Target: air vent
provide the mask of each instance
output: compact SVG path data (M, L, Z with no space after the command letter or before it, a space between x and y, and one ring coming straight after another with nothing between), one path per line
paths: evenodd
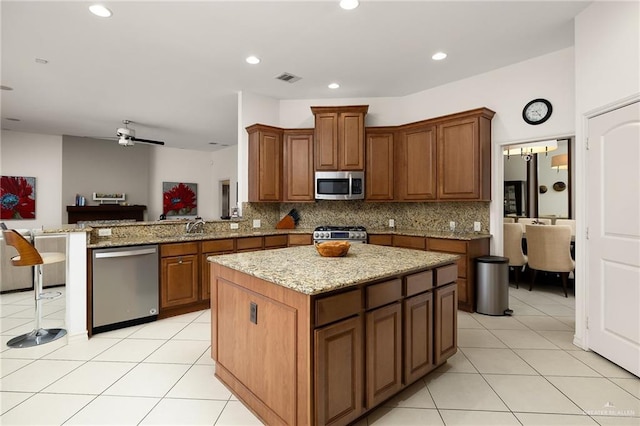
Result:
M279 75L275 78L289 83L293 83L296 82L302 78L286 72Z

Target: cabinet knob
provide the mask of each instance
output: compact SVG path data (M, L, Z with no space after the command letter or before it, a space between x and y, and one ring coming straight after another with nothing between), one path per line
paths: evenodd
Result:
M178 263L181 264L183 263L182 257L179 257L179 259Z

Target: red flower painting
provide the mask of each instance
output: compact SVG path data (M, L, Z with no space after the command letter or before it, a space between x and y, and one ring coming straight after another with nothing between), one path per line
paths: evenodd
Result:
M35 177L2 176L0 179L0 200L1 210L0 219L35 219Z
M197 184L193 183L181 183L163 182L163 214L168 216L185 215L197 215Z

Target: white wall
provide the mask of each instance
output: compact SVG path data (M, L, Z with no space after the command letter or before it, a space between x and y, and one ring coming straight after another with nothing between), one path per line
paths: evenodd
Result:
M212 219L220 219L222 206L221 201L221 186L220 181L226 180L230 180L230 195L229 208L235 206L237 202L236 197L236 191L238 172L238 150L236 145L224 149L216 151L212 154L213 161L212 174L213 209Z
M585 251L585 236L586 190L579 190L586 187L589 170L586 169L584 136L587 117L591 111L605 109L609 105L640 95L640 19L640 2L594 2L575 18L575 80L576 84L575 121L576 131L575 158L576 246L576 326L575 343L586 348L585 336L586 332L585 319L588 314L585 293L585 280L588 257Z
M148 220L157 220L162 213L162 182L173 182L196 183L198 187L197 200L197 215L206 220L219 219L220 215L218 179L218 172L223 161L235 161L235 157L226 150L218 157L218 151L214 153L188 150L166 147L152 147L151 158L148 216ZM235 183L236 176L230 174L226 164L221 173L225 178L229 178Z
M62 222L62 201L60 196L62 189L62 137L2 130L0 148L0 174L10 176L23 176L36 177L36 218L32 220L4 220L9 228L28 228L53 227L59 226Z

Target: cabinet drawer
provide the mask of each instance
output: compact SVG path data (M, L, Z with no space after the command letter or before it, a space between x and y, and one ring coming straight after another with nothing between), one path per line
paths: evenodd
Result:
M274 235L270 236L264 236L264 245L265 249L270 248L277 248L286 247L288 243L288 239L287 235Z
M378 284L371 285L366 288L366 308L371 309L391 303L401 299L402 297L402 283L401 279L397 279L388 281Z
M202 251L205 253L226 252L230 252L234 250L234 239L227 239L211 240L202 242Z
M360 313L361 309L361 291L357 289L316 300L315 305L315 326L317 327L349 317Z
M428 250L448 252L455 253L466 254L467 250L467 242L458 240L438 239L428 238Z
M410 236L400 235L393 235L393 245L396 247L400 247L407 248L424 250L426 247L426 239L423 237Z
M438 287L447 284L456 282L458 275L458 268L457 264L453 264L449 265L436 268L436 287Z
M431 270L407 276L405 284L405 296L408 297L427 291L433 287L433 272L434 271Z
M160 248L161 257L166 257L184 255L193 254L197 254L199 250L199 242L189 242L187 243L162 244Z
M310 234L290 234L288 237L288 246L307 245L311 245L312 243L312 235Z
M243 238L238 238L236 241L236 247L237 251L246 250L253 250L262 249L263 245L263 237L247 237Z
M392 246L393 244L393 235L373 235L369 234L368 239L369 244L379 245L386 246Z

